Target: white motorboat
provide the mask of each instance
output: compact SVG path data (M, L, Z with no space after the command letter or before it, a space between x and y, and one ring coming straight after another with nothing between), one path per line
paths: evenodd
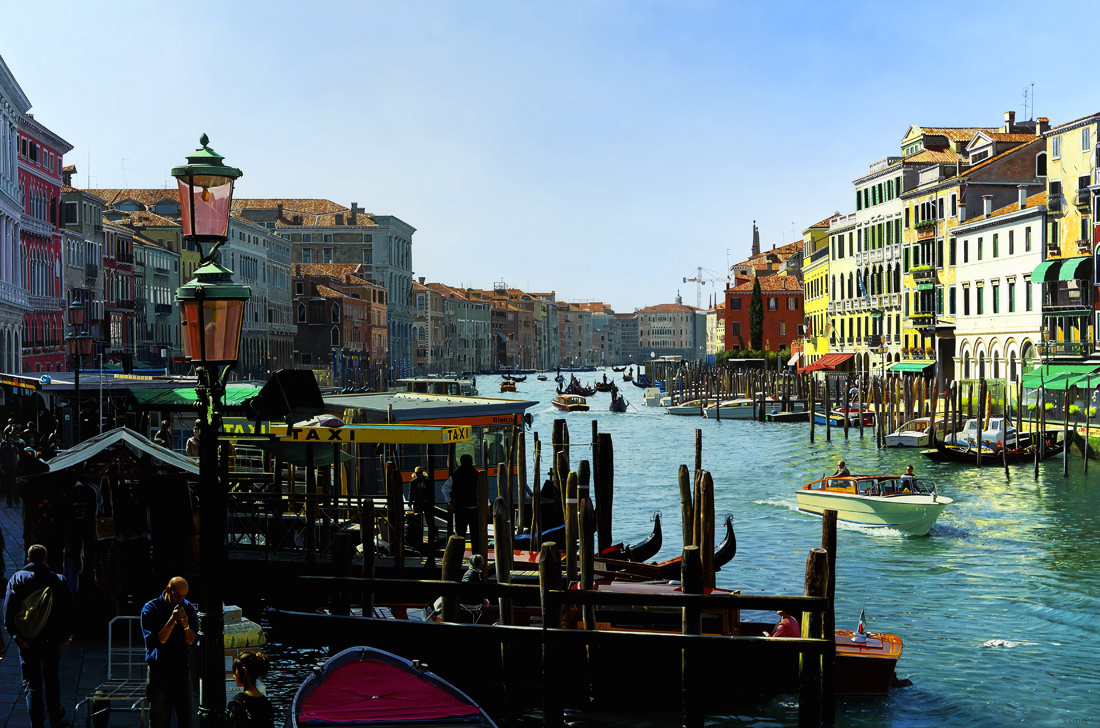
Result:
M710 405L704 408L703 412L704 418L714 419L719 416L723 419L752 419L760 402L746 398L737 398ZM764 399L767 405L774 402L773 398L768 397Z
M952 499L938 494L935 483L928 479L905 476L858 475L842 477L829 477L807 484L796 494L799 510L821 516L826 509L836 510L839 521L872 528L889 528L911 535L926 535L946 505L953 503Z
M929 432L930 418L922 417L907 422L902 425L894 432L885 436L885 443L887 447L928 447L930 440ZM943 418L938 418L935 425L936 439L943 440L945 436L945 427Z
M1030 443L1030 437L1025 437L1018 441L1016 428L1006 421L1004 417L989 417L985 427L981 432L980 439L981 443L997 451L1004 448L1006 444L1010 450ZM977 446L979 439L978 433L979 427L976 419L968 419L961 430L945 439L947 443L964 447L973 447Z
M701 416L703 408L703 400L698 399L694 399L679 404L666 406L666 411L668 414L684 416Z
M660 389L656 387L646 387L643 393L643 401L646 406L660 406L661 397L662 397Z

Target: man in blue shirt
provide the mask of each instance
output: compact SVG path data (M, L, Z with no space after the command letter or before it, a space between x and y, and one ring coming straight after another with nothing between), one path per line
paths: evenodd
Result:
M168 728L171 724L171 714L175 712L178 728L190 728L192 724L192 693L190 673L191 649L197 638L194 626L198 620L195 608L186 598L189 588L186 579L177 576L172 578L161 595L145 604L141 613L141 624L146 650L146 661L148 668L147 693L150 709L150 728Z

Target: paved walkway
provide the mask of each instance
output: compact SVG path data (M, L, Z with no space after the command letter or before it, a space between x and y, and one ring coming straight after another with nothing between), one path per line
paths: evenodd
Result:
M84 716L74 716L74 707L78 701L92 693L106 678L106 626L101 636L78 638L62 652L60 673L63 705L68 712L67 717L79 728L84 725ZM19 665L18 649L1 625L0 635L7 650L7 655L0 660L0 726L11 728L28 728L30 723L23 694ZM22 546L22 521L21 508L7 508L0 502L0 529L4 539L3 556L5 583L25 562ZM139 726L138 714L116 712L111 713L109 726Z

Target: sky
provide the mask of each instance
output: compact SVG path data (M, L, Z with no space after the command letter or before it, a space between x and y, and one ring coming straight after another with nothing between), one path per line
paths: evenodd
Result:
M1000 126L1007 110L1062 123L1100 111L1092 60L1094 23L1075 10L1049 11L1033 2L758 2L613 0L329 2L39 0L10 9L0 31L0 53L33 105L34 118L75 146L64 161L77 165L76 187L164 187L204 132L227 163L244 170L237 197L322 198L399 218L413 226L413 274L449 284L488 288L499 282L533 291L555 291L559 300L602 301L621 312L676 299L705 306L723 289L727 266L749 257L754 219L765 250L800 238L806 226L853 207L853 181L878 159L900 153L900 140L911 123L933 126ZM1024 90L1034 84L1034 106L1024 114ZM682 279L708 278L702 287Z

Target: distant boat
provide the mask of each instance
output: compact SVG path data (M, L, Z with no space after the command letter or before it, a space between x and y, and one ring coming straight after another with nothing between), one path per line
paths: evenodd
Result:
M419 664L385 651L362 646L347 649L334 655L304 681L295 694L283 728L305 728L309 726L354 726L358 728L406 728L411 725L428 726L468 726L476 728L497 728L491 718L465 693Z
M539 374L536 378L538 381L546 381L548 380L548 376L543 374Z
M609 408L611 412L626 412L628 403L623 395L620 394L612 400Z
M929 436L930 417L924 417L911 420L900 426L896 431L885 436L885 446L890 447L927 447L930 441ZM938 439L942 441L945 437L945 425L943 419L939 419L936 423L935 431Z
M553 398L552 404L556 409L567 412L580 411L588 411L589 407L585 398L579 395L563 394Z
M503 379L500 385L500 392L504 393L509 392L513 393L517 391L515 381L508 379Z

